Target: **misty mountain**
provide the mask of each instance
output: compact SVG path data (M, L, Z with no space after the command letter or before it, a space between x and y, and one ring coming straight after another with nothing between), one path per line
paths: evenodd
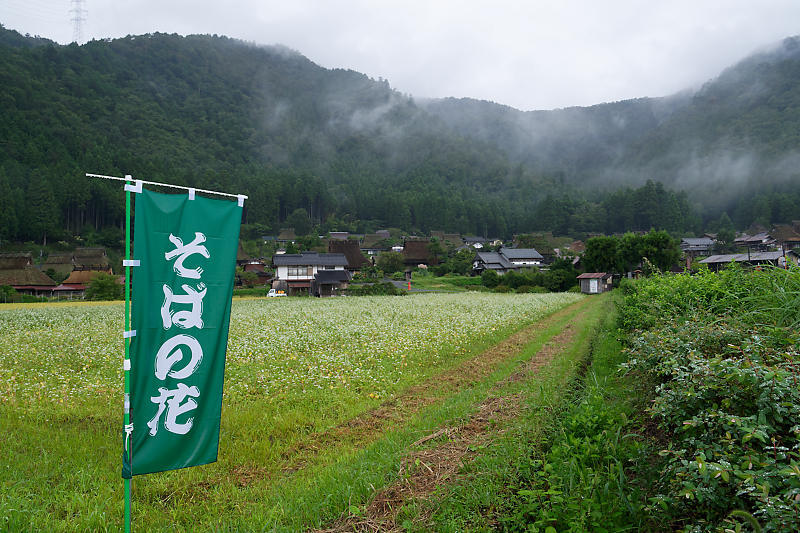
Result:
M690 94L685 93L665 98L643 98L585 107L575 107L554 110L525 112L503 105L465 98L460 99L450 98L421 101L421 107L438 117L460 134L494 144L514 160L542 171L561 173L571 182L579 182L597 175L598 170L607 168L624 155L627 148L643 136L649 134L673 114L690 102Z
M695 93L687 105L677 110L656 128L632 143L610 169L609 176L616 179L629 179L633 176L648 176L676 188L696 190L703 198L707 207L721 209L745 197L752 197L760 193L795 189L800 182L800 50L800 38L787 38L773 49L753 55L726 70Z
M0 238L22 240L103 230L122 223L121 194L118 184L84 178L86 171L248 194L244 221L274 233L297 212L324 228L371 231L380 226L504 236L536 229L574 235L655 227L677 232L703 229L687 200L707 202L681 172L693 161L716 161L719 150L743 170L742 184L754 179L751 161L769 160L774 168L791 168L794 117L797 81L796 54L789 41L779 50L738 64L698 92L665 98L645 98L581 108L526 112L482 101L447 99L420 102L356 71L322 68L295 51L279 46L259 46L224 37L153 34L62 46L0 27L0 109ZM778 213L770 197L756 210L742 208L730 214L740 226L778 216L800 218L790 207ZM703 212L705 221L736 207L737 197Z
M353 71L322 68L296 52L279 46L257 46L217 36L144 35L78 45L19 46L20 34L2 29L0 60L0 100L5 118L0 123L0 198L43 196L41 204L71 232L91 223L95 228L118 223L121 215L113 200L115 186L83 178L85 172L122 175L248 194L247 220L275 231L294 210L303 209L315 224L334 217L347 221L423 230L438 229L497 235L533 226L533 205L560 184L511 165L503 153L486 143L461 137L384 82ZM42 226L19 215L16 226L21 229ZM44 183L43 191L31 190L33 182Z
M585 107L526 112L489 102L449 98L422 102L422 107L440 118L460 134L494 144L513 159L537 169L561 173L567 183L582 184L612 188L626 185L639 186L652 178L673 189L690 191L703 211L717 216L723 210L740 211L739 224L744 225L757 218L769 220L789 216L764 207L756 214L741 205L757 196L798 191L800 152L800 38L787 39L771 49L753 55L727 69L696 92L688 91L664 98L644 98Z

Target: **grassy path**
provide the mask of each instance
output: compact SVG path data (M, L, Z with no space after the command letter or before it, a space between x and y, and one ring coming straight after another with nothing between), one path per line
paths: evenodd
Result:
M386 429L404 424L424 409L439 402L458 391L473 386L491 375L501 363L517 355L532 344L543 343L542 352L552 356L553 344L564 338L564 333L572 331L574 322L584 316L590 303L587 298L555 313L543 320L527 327L479 354L446 371L431 377L422 383L411 387L401 394L364 414L351 419L327 431L313 434L285 452L287 460L282 470L289 472L296 471L323 450L337 449L342 446L361 447L377 440ZM562 329L566 330L553 337L554 332Z
M505 353L505 357L516 361L510 373L490 384L485 398L476 405L468 417L443 427L414 442L404 454L395 480L378 490L365 506L347 509L349 514L320 530L330 532L361 531L399 531L424 521L432 508L417 509L417 504L447 483L458 477L458 471L492 441L504 433L505 429L527 406L526 389L530 393L531 385L544 379L548 382L541 384L541 401L557 401L564 384L581 369L589 350L589 340L601 317L603 300L597 298L584 300L515 335L486 352L493 354ZM550 388L548 398L544 398L544 386Z

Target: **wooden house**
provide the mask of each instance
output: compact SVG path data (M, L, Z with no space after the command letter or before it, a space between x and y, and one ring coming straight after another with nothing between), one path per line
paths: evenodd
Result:
M364 265L370 262L362 255L358 240L330 240L328 244L328 252L342 254L347 258L347 270L353 273L361 269Z
M798 263L798 258L793 252L773 251L765 252L751 251L747 253L729 254L714 255L699 261L699 263L707 265L713 271L717 271L733 262L741 263L748 266L755 266L768 265L780 267L785 267L789 265Z
M342 271L346 276L339 275L337 276L351 278L346 270L348 263L344 254L338 253L332 253L324 254L316 252L304 252L299 254L276 254L273 258L273 264L275 268L275 278L273 282L273 288L286 291L289 295L304 292L315 294L318 290L319 285L331 284L330 276L323 275L320 283L315 283L318 273L328 271ZM346 282L338 282L329 290L333 291L346 286Z
M0 253L0 286L10 286L20 293L38 296L50 296L57 283L33 265L32 256L29 252Z
M708 237L701 237L699 238L682 238L680 245L681 250L688 256L693 257L710 255L714 251L715 241Z
M436 259L431 253L429 247L431 243L426 239L409 239L404 242L402 254L404 263L409 270L420 265L427 265L436 264Z
M82 270L110 273L109 274L113 273L104 247L79 247L73 252L74 262L74 270Z
M507 248L503 247L499 252L486 252L478 251L473 261L473 273L480 274L486 270L492 270L501 275L511 270L519 270L525 268L537 267L543 265L543 257L536 249L530 248Z
M42 271L52 270L63 276L67 276L74 270L74 257L73 252L54 252L49 254L42 266Z
M517 268L526 268L543 265L544 257L534 248L510 248L504 247L499 250L499 253L503 256Z
M581 292L585 294L597 294L609 291L612 289L612 275L609 273L600 272L598 273L585 273L578 276Z
M472 236L466 236L462 238L464 243L465 244L475 249L483 249L486 245L487 241L488 240L482 237Z
M285 243L289 242L294 243L297 238L294 228L286 228L280 230L279 234L276 239L278 243Z
M366 254L369 256L376 256L385 251L390 250L390 237L387 232L383 233L377 232L373 234L366 234L361 242L360 248L361 252Z
M498 252L482 252L478 251L473 261L473 272L478 275L487 270L491 270L496 272L501 275L516 268L510 261Z
M793 221L793 224L777 224L770 233L770 237L774 240L777 246L783 251L788 251L796 248L800 248L800 221Z

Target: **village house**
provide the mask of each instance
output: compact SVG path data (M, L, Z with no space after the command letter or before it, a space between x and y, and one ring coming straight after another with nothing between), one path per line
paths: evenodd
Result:
M513 264L515 268L525 268L542 265L544 258L536 249L530 248L511 248L503 247L498 252Z
M111 274L113 273L104 247L79 247L73 252L74 262L74 270L84 270L100 272Z
M363 238L360 245L360 251L369 256L376 256L385 251L389 251L390 247L389 243L390 239L387 232L386 234L378 233L370 234L366 234Z
M106 252L103 247L78 247L72 254L72 260L73 268L68 277L63 282L53 289L53 295L60 299L80 299L84 298L86 290L93 279L101 273L106 274L114 274Z
M402 252L404 263L409 270L422 265L426 266L437 263L435 259L432 255L430 249L431 241L426 239L407 239L404 244Z
M454 249L464 244L461 235L457 233L449 234L442 231L430 231L431 238L436 238L440 242L442 246L450 249Z
M713 252L715 244L714 240L708 237L702 237L698 238L681 238L680 249L688 256L693 258L700 256L705 256L709 255Z
M543 257L536 249L530 248L512 248L502 247L499 252L477 252L473 262L473 273L480 274L486 270L494 270L499 274L503 274L511 270L518 270L523 268L540 267L543 263Z
M29 252L0 253L0 286L10 286L19 293L37 296L50 296L57 283L33 265L32 256Z
M83 299L85 296L85 292L94 277L101 273L100 271L88 270L73 270L70 274L61 284L53 288L53 295L59 299Z
M800 248L800 221L793 221L792 224L777 224L770 232L770 236L778 247L783 251L788 251L796 248Z
M330 240L328 244L328 252L331 253L343 254L347 260L346 268L349 272L354 273L360 270L364 265L369 263L369 260L362 255L358 240L349 239L347 240Z
M466 236L462 238L465 245L473 247L472 248L476 249L481 249L485 247L488 240L482 237L470 236Z
M612 289L612 275L609 273L600 272L598 273L585 273L576 277L579 281L581 292L585 294L597 294L609 291Z
M275 240L279 243L294 243L297 238L294 228L286 228L280 230L279 234Z
M765 252L751 251L746 253L714 255L699 261L699 263L708 265L711 270L715 272L734 262L756 267L763 265L769 265L784 268L793 264L798 265L798 256L792 252L774 251Z
M48 256L42 266L42 270L45 271L51 270L62 276L67 276L74 270L74 259L73 252L51 252Z
M290 295L305 292L317 296L327 296L334 295L338 291L346 288L351 278L350 274L346 269L348 262L344 254L336 253L303 252L299 254L282 254L273 256L273 264L275 268L275 277L272 287L278 290L283 290Z
M734 244L737 246L745 247L751 250L765 252L774 247L775 241L765 230L752 235L746 234L741 235L735 239Z
M473 261L473 272L479 275L486 270L492 270L502 275L511 270L515 270L515 267L511 262L498 252L484 252L478 251Z

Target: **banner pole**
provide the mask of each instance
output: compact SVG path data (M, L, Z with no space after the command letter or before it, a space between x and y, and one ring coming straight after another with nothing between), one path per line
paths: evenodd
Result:
M124 421L125 441L124 452L130 465L131 459L129 437L131 432L130 423L130 360L129 347L131 341L127 333L124 337ZM130 279L131 269L129 262L131 258L130 241L131 195L131 190L125 190L126 202L125 249L125 257L126 261L125 272L125 332L130 331L130 291L131 283ZM124 478L124 511L125 533L130 533L131 529L131 478Z

